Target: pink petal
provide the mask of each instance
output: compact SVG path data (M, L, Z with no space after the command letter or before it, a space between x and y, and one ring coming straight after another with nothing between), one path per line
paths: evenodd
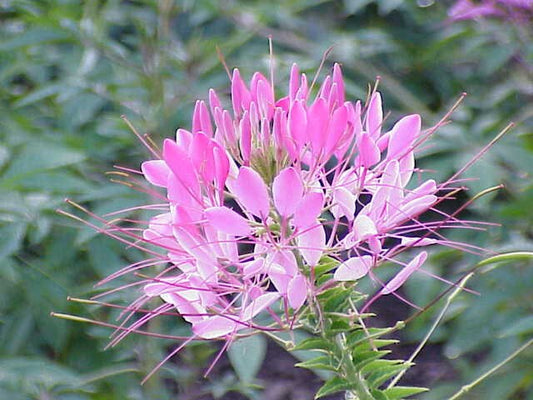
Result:
M303 146L307 139L307 115L302 101L295 101L292 105L289 112L288 118L289 128L290 134L296 146L298 152L300 152Z
M241 77L238 69L234 69L231 84L231 91L232 103L235 115L240 115L241 111L248 108L251 100L251 96L249 91Z
M297 236L297 242L299 250L307 264L313 267L317 265L322 255L325 245L325 234L324 227L316 220L316 226L307 229Z
M402 237L401 240L401 246L410 247L419 247L432 245L437 243L439 242L435 239L431 238L409 237Z
M261 116L265 118L270 119L274 112L274 99L272 86L271 86L269 81L260 73L255 73L251 84L252 95L256 94L255 95L255 100L258 106ZM259 76L255 82L254 79L257 76Z
M361 134L358 141L359 155L358 159L361 165L366 168L369 168L375 164L380 161L381 154L379 149L375 143L370 137L367 132Z
M171 170L181 183L190 190L199 186L198 181L193 164L185 150L177 145L173 140L165 139L163 146L163 158Z
M203 320L205 317L201 315L206 313L205 307L200 304L197 291L188 290L183 292L178 295L174 293L163 293L160 298L165 302L171 304L175 307L185 320L193 324ZM186 298L182 297L183 294L190 294Z
M207 182L211 182L215 175L214 161L212 149L212 141L203 132L199 132L194 135L189 151L190 158L196 170Z
M251 320L255 316L268 307L281 296L276 292L268 292L258 297L248 304L242 311L240 319L244 322Z
M404 117L395 124L391 131L391 135L388 146L387 158L390 160L404 155L411 150L415 139L419 136L421 128L421 119L419 115L415 114Z
M280 215L284 217L290 217L295 211L299 202L302 198L303 194L303 185L300 177L294 168L290 167L282 170L274 179L272 188L273 194L273 201Z
M315 223L316 219L320 216L323 206L324 201L324 197L322 193L318 192L310 192L303 197L298 205L294 215L293 222L294 226L300 229L304 229Z
M289 304L292 309L296 311L302 306L306 299L307 295L307 285L306 280L304 276L298 273L289 283L287 290L287 296Z
M243 274L245 278L248 278L258 274L264 272L264 258L258 258L254 260L243 264Z
M295 255L292 251L288 250L281 250L275 252L270 261L282 267L285 273L292 277L298 273L298 266Z
M205 210L205 215L209 223L218 230L236 236L247 236L251 233L251 229L246 219L234 211L227 207L212 207Z
M376 226L374 222L371 218L367 216L362 214L358 214L354 221L353 226L353 230L358 241L362 241L372 236L377 234Z
M176 143L178 146L186 151L188 151L192 142L193 137L192 133L184 129L180 128L176 131Z
M415 163L414 151L409 151L406 155L402 156L399 163L400 175L400 184L403 188L408 184L411 178L414 171Z
M405 196L405 201L410 201L418 197L419 197L430 194L434 194L437 190L437 186L435 181L431 179L426 181L416 188L414 189Z
M298 64L293 63L291 67L289 83L289 97L291 102L294 101L297 92L299 87L299 69L297 65Z
M344 93L345 91L343 78L341 68L339 64L335 62L333 69L332 81L336 86L336 93L337 105L339 106L343 104L345 100Z
M143 288L144 293L148 296L151 297L159 296L164 293L174 292L182 290L180 286L176 285L182 280L180 275L176 277L168 278L160 278L158 282L148 283Z
M228 318L221 316L212 316L214 317L209 317L199 322L193 323L192 329L194 333L199 337L206 339L211 339L220 337L228 334L240 328L242 328L245 326L240 325L236 322Z
M359 279L363 277L368 273L371 268L373 264L371 256L366 255L359 257L354 257L350 258L339 265L334 275L334 279L338 281L354 281Z
M168 177L170 173L170 169L169 168L164 160L151 160L142 163L141 170L148 181L152 184L156 186L163 187L167 187L168 183Z
M205 134L209 137L213 137L213 133L211 121L208 109L204 101L197 101L195 107L193 114L193 127L192 129L193 133L203 132Z
M288 274L282 266L276 263L272 262L268 265L267 272L268 276L270 280L278 292L284 294L287 292L288 285L293 276Z
M315 157L324 151L324 146L326 141L329 118L329 110L325 99L318 97L309 109L307 114L308 120L308 137Z
M344 187L340 187L335 189L333 193L334 204L331 210L335 218L340 218L345 215L349 221L353 219L356 208L356 196Z
M216 108L221 109L222 109L222 107L219 99L216 93L213 89L209 89L209 103L211 111L211 112L214 116Z
M332 83L331 80L331 76L327 75L329 76L326 76L322 83L318 93L319 93L318 96L324 98L322 99L327 99L329 95L331 88Z
M343 134L348 128L347 122L348 118L348 112L346 107L341 106L335 110L332 116L328 129L326 140L326 154L331 154L331 152L335 150Z
M237 200L242 204L245 209L255 215L264 219L268 216L270 207L267 187L260 175L255 171L248 167L240 167L239 174L233 186Z
M368 109L366 117L366 130L371 138L375 139L380 136L383 118L382 103L381 96L379 92L375 92L372 96L368 106Z
M401 270L397 275L388 282L380 292L380 294L389 294L397 290L410 276L413 273L424 263L428 256L427 252L422 252L418 255Z
M252 138L251 133L251 128L250 115L248 111L245 111L239 125L240 131L241 132L239 144L242 156L245 163L248 164L250 159L251 151L251 142Z
M404 218L411 218L415 217L421 213L428 210L437 200L437 197L433 195L425 195L411 201L401 208L400 212Z
M226 180L228 176L230 167L228 157L226 153L222 147L215 142L213 149L213 155L215 174L215 178L216 186L221 192L221 198L223 198L223 192Z

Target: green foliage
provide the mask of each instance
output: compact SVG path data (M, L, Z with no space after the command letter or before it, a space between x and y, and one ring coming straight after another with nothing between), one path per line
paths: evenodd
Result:
M141 133L148 132L157 144L179 126L188 127L194 100L206 98L208 88L227 88L228 79L215 51L219 47L229 67L238 66L247 78L255 70L268 71L267 35L273 35L277 82L285 82L290 64L295 61L312 77L326 48L333 46L328 60L342 62L349 97L365 98L367 84L379 74L386 108L392 110L387 126L401 113L421 112L426 128L443 115L463 90L469 95L453 116L453 122L438 131L419 166L442 178L460 168L510 120L516 123L514 130L465 174L472 193L503 182L506 188L475 203L473 212L463 217L502 223L485 234L454 233L453 239L464 240L495 251L532 251L533 104L531 100L533 44L529 27L497 19L445 23L447 2L435 2L429 7L419 7L416 2L396 0L273 1L71 0L6 0L0 7L0 398L125 399L184 397L196 392L221 397L233 389L255 397L240 380L252 379L233 361L238 377L230 374L204 386L197 383L213 350L203 345L183 354L177 362L168 364L142 388L138 383L168 351L167 342L130 338L125 345L103 352L109 331L49 318L50 310L112 318L112 311L65 302L67 295L91 297L95 281L144 256L55 214L67 196L101 214L146 203L145 196L123 187L109 184L104 174L117 164L135 169L147 155L119 117L124 113ZM442 399L476 376L473 372L488 369L531 336L531 261L524 260L477 277L472 284L480 296L462 294L432 340L443 348L444 357L464 357L454 361L457 382L445 383L423 397ZM531 396L531 352L525 352L465 397L499 400ZM455 280L478 259L451 251L431 255L430 272ZM408 297L419 306L430 302L444 287L436 281L416 276L405 286ZM324 312L359 301L348 292L324 294ZM413 341L421 337L434 315L431 310L411 323L408 332ZM332 317L328 322L331 335L354 326L354 322ZM350 346L361 346L367 333L356 328L345 337ZM397 385L379 395L400 398L415 394ZM332 351L327 343L309 341L303 352L318 348L322 357ZM318 275L325 281L338 262L322 260ZM368 360L375 351L359 348L356 356ZM185 327L175 320L164 328L182 331ZM329 380L325 391L341 387L343 383ZM369 330L376 346L381 343L378 331ZM87 373L102 373L87 385ZM387 373L365 376L378 382ZM178 381L178 390L164 383ZM338 366L329 359L322 365Z
M400 399L428 390L424 388L402 387L398 390L392 390L397 387L393 384L383 387L384 384L396 375L409 368L410 364L400 360L385 358L390 354L390 350L381 350L381 348L397 343L397 340L383 338L404 325L399 322L395 328L370 328L365 325L364 318L369 316L358 314L353 305L365 298L351 287L338 286L324 291L317 296L315 307L310 307L302 316L305 328L316 335L301 341L291 348L292 351L312 351L319 354L304 361L297 363L297 367L313 370L333 371L314 397L319 398L342 391L360 400L386 399L384 400Z

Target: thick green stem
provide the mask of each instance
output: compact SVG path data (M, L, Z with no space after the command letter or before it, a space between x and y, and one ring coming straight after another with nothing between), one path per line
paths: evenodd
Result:
M346 392L345 397L348 400L375 400L375 397L371 393L366 381L359 371L355 368L351 352L346 344L345 338L344 334L337 334L334 341L336 345L336 357L340 363L339 368L340 372L346 380L352 384L354 388Z

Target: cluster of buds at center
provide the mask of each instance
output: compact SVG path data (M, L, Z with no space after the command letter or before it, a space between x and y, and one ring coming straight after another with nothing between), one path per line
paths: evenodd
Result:
M374 90L365 103L346 101L341 68L337 64L313 97L306 77L295 65L291 68L288 95L276 100L272 82L256 72L247 86L236 69L231 80L232 111L225 110L215 91L210 91L208 103L199 100L195 106L191 131L178 129L175 140L165 140L161 151L152 149L155 159L142 163L141 172L149 183L165 190L160 214L152 217L142 236L135 238L158 248L157 259L130 266L113 277L158 263L166 265L165 270L152 277L144 276L142 295L128 310L139 310L153 298L160 298L164 303L130 325L124 335L161 314L175 310L191 324L194 338L227 339L256 330L285 329L292 327L300 312L324 287L360 279L385 262L401 265L398 274L386 283L375 278L380 286L377 296L395 292L426 260L428 254L422 250L408 262L401 262L396 256L406 249L441 243L454 246L435 231L458 223L454 218L444 215L440 221L422 223L418 217L441 200L436 193L446 188L432 180L411 182L415 167L414 149L433 131L422 132L420 115L408 115L397 121L389 131L383 128L382 96ZM331 268L326 283L317 284L315 270L326 258ZM260 324L257 316L263 312L270 313L269 323Z

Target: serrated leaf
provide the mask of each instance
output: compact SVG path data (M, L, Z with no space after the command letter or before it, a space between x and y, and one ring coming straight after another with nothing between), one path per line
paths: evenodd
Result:
M349 390L353 388L353 384L351 384L347 381L341 377L335 376L335 377L327 381L318 391L315 396L315 399L317 399L337 392Z

